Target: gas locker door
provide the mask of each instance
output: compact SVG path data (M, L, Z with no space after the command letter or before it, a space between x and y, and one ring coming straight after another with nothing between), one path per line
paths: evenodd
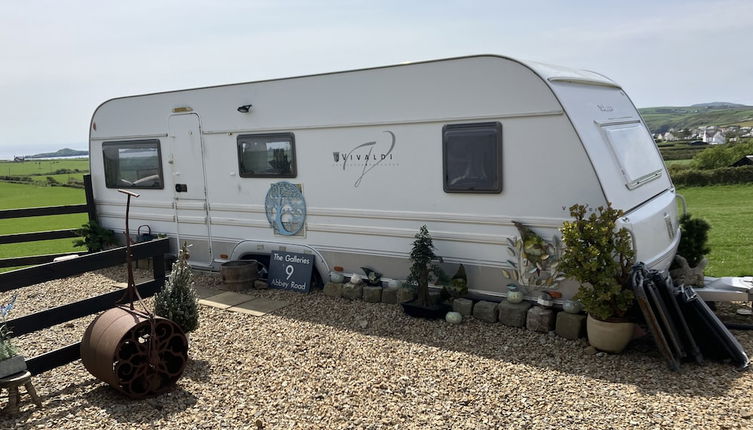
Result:
M179 246L185 242L190 245L190 263L194 266L209 267L212 261L211 240L211 231L208 214L205 173L204 152L199 116L195 114L170 115L168 127L170 148L169 162L171 166L173 181L173 190L175 213L177 225L176 229Z

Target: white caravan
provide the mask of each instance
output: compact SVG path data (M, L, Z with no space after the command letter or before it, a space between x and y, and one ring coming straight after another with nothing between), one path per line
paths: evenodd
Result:
M267 262L271 250L311 253L323 279L334 265L357 274L364 265L384 273L385 278L404 279L408 273L408 256L415 232L426 223L449 274L462 262L466 267L471 293L480 296L504 296L507 282L500 270L508 259L507 239L518 235L512 221L522 222L549 240L569 216L567 208L578 202L596 207L610 202L627 213L620 222L631 231L638 259L661 271L669 267L680 239L675 191L657 148L631 100L617 83L600 74L489 55L483 55L340 72L133 96L108 100L97 108L90 123L90 161L94 195L101 225L117 231L123 231L125 197L116 190L128 187L142 196L132 201L130 226L149 225L152 231L192 245L191 262L195 267L216 269L225 261L252 258ZM563 286L565 298L576 291Z

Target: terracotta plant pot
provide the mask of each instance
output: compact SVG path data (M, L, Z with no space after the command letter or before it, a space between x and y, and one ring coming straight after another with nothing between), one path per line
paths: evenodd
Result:
M618 353L622 352L631 340L634 330L634 324L630 322L610 322L598 320L594 318L589 314L587 318L587 333L589 343L594 347L599 350L612 353Z

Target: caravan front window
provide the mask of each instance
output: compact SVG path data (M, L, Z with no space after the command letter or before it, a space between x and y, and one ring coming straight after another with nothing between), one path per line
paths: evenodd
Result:
M160 189L164 188L159 140L140 140L133 141L104 142L102 146L106 186L110 188L131 188Z
M294 137L292 133L277 133L273 134L239 135L237 139L240 177L291 178L296 177L296 170Z
M634 189L660 176L663 170L663 162L655 147L654 142L647 130L639 122L634 123L606 125L602 128L610 145L613 154L622 172L627 189Z
M502 125L498 122L491 123L461 124L446 125L443 129L443 160L444 192L483 193L500 193L502 189Z

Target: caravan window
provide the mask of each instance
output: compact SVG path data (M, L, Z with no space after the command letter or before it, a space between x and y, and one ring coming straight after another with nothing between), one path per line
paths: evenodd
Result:
M140 140L134 141L104 142L102 146L106 184L107 188L129 188L162 189L164 185L159 140Z
M240 177L291 178L296 177L296 168L294 135L290 133L239 135L237 139Z
M614 156L620 167L628 189L634 189L660 176L663 170L663 162L657 151L653 140L641 123L631 123L629 124L608 125L603 128Z
M492 123L462 124L446 125L443 129L443 158L444 192L487 193L500 193L502 189L502 125L498 122Z

